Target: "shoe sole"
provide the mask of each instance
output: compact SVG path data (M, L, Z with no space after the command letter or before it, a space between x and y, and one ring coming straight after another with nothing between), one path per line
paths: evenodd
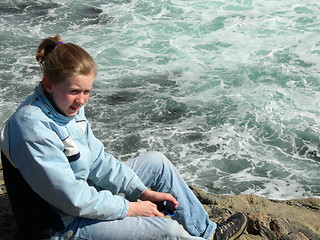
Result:
M246 215L245 215L241 213L244 218L244 222L240 229L235 235L228 239L229 240L233 240L239 237L243 232L247 225L248 220L247 219Z

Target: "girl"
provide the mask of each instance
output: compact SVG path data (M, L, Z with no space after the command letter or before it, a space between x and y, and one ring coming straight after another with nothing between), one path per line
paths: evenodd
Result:
M6 123L1 135L1 155L6 186L18 226L20 239L120 239L206 239L210 238L221 239L234 239L243 231L247 218L242 214L235 215L217 229L217 224L211 221L200 203L168 159L160 153L152 152L123 163L104 151L104 146L93 134L84 113L84 105L89 98L97 72L95 63L91 57L83 48L71 43L63 43L61 37L57 36L43 39L38 48L36 58L43 70L43 77L33 94L26 99ZM159 212L155 203L161 201L169 201L177 208L173 219L164 218L164 213Z

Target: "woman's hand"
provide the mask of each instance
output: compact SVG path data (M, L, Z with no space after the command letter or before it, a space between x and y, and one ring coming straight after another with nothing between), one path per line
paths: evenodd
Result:
M142 200L143 201L134 202L130 202L129 209L127 215L128 216L136 216L153 217L155 216L162 217L165 215L163 213L158 211L157 209L156 202L165 201L171 201L176 208L178 205L178 203L176 199L170 194L166 193L156 192L148 189L141 195L140 200Z
M139 201L137 202L130 202L129 209L127 215L128 216L134 216L153 217L157 216L159 217L163 217L164 215L163 213L158 211L157 208L156 204L155 204L150 201Z
M149 189L145 191L140 197L141 200L144 201L148 200L155 203L155 202L166 201L171 201L174 206L176 207L178 206L178 202L177 201L171 194L159 192L153 191Z

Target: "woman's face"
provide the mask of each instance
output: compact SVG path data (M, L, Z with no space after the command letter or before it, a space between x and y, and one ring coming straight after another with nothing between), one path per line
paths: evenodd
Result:
M86 103L89 98L92 88L95 77L94 73L87 75L75 75L70 79L57 84L52 84L49 79L43 80L43 86L46 91L51 94L54 103L60 112L66 116L70 117L75 116L81 107Z

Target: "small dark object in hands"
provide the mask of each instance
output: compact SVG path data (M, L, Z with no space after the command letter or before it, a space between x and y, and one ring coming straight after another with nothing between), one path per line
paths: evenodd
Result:
M173 217L175 214L175 207L172 202L168 201L160 201L162 202L158 202L154 203L157 205L158 212L159 211L164 213L164 215L170 215L168 216Z

